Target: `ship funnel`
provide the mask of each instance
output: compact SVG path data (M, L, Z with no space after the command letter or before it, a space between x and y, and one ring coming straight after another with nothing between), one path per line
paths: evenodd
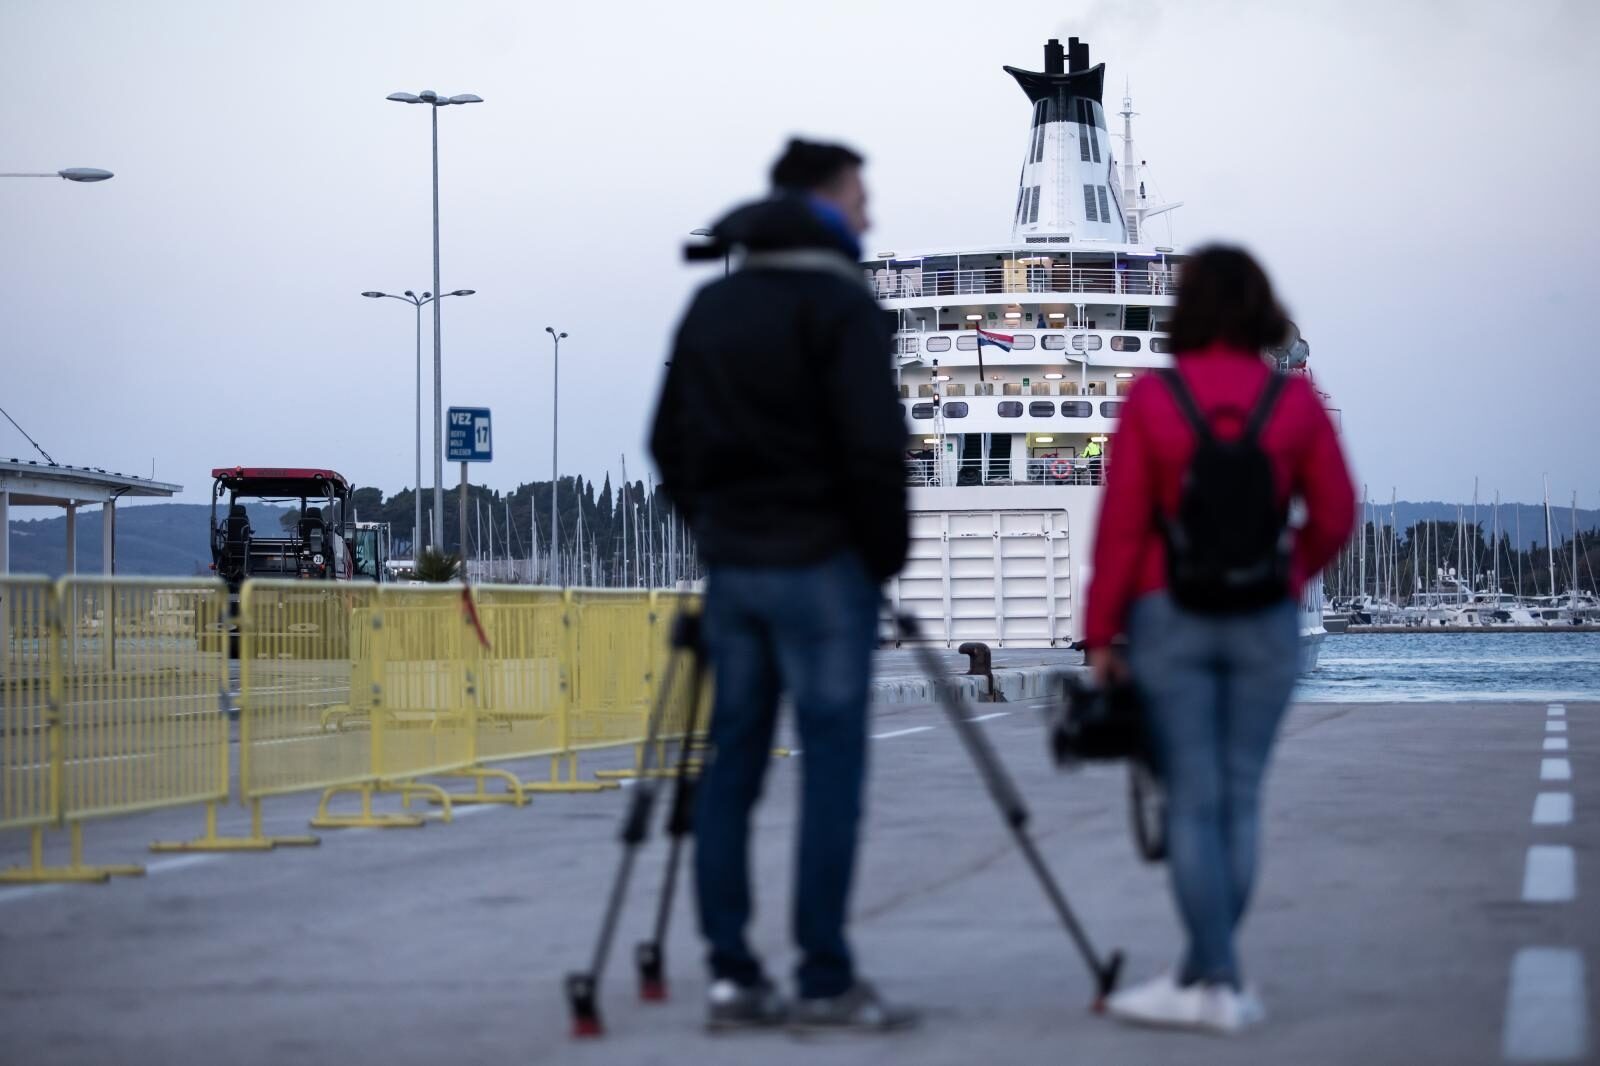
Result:
M1071 36L1064 49L1059 39L1050 39L1045 46L1045 68L1041 73L1008 66L1004 70L1015 78L1034 106L1022 170L1013 233L1031 243L1061 243L1089 240L1125 243L1129 238L1121 191L1111 155L1111 143L1102 104L1104 65L1090 67L1088 43Z
M1051 38L1044 47L1044 69L1046 74L1062 74L1066 72L1065 63L1066 50L1061 46L1059 39Z
M1080 73L1089 70L1089 48L1087 42L1081 42L1076 38L1069 38L1069 73Z

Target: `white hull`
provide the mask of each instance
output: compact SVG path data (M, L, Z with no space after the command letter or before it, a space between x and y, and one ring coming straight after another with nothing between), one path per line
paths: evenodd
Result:
M897 612L908 612L918 619L929 643L952 648L970 640L1010 648L1064 647L1081 640L1094 532L1102 489L1091 486L914 487L910 492L910 545L906 567L888 584L888 595ZM1320 582L1311 583L1301 601L1301 672L1315 668L1324 638Z

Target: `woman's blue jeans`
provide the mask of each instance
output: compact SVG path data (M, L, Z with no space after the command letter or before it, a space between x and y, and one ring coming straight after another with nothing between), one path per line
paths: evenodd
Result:
M1199 981L1241 984L1234 939L1250 898L1257 862L1261 788L1270 751L1299 671L1298 606L1292 601L1243 615L1213 616L1187 612L1161 591L1141 598L1133 607L1128 625L1130 667L1144 704L1167 799L1168 858L1176 901L1190 941L1178 975L1181 984Z
M711 749L697 795L695 865L700 928L708 943L712 976L747 985L763 979L762 967L745 940L753 905L749 871L750 820L770 760L780 692L790 695L801 749L800 822L792 931L802 956L796 975L801 997L836 997L854 984L853 964L844 931L856 855L866 761L868 698L881 592L856 554L845 551L819 563L790 567L712 566L707 585L703 627L715 684L709 735Z

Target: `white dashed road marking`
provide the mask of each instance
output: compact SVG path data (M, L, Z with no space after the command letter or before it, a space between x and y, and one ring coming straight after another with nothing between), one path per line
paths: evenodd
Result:
M1563 733L1567 732L1567 723L1563 721L1548 720L1546 724L1546 732L1551 733Z
M159 860L146 864L146 874L158 874L172 871L207 863L216 860L219 856L212 854L196 854L169 859Z
M1569 902L1576 897L1575 855L1572 848L1565 845L1533 845L1527 851L1522 897L1524 902L1539 903Z
M1536 825L1564 825L1572 822L1573 812L1573 798L1571 793L1563 792L1549 792L1537 794L1531 822Z
M1007 716L1013 712L1006 711L999 711L973 717L967 720L975 723L982 722Z
M898 737L932 730L933 726L917 726L873 735L872 739L878 740Z
M1568 740L1564 737L1547 737L1543 743L1543 750L1548 751L1564 751L1568 750Z
M1564 706L1560 705L1551 705L1548 709L1548 716L1552 718L1558 718L1565 717L1566 711Z
M1558 757L1546 757L1541 760L1541 767L1540 774L1541 780L1570 780L1572 775L1569 759Z
M1584 959L1575 948L1531 947L1519 950L1513 960L1507 1000L1502 1051L1508 1061L1574 1062L1587 1055L1588 1043Z

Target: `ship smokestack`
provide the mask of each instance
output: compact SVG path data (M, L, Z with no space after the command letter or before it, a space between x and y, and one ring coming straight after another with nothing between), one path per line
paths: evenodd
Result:
M1046 73L1055 74L1065 73L1065 50L1058 39L1051 38L1044 47L1044 69ZM1076 46L1076 38L1072 38L1072 44Z
M1080 42L1078 38L1069 38L1069 73L1079 73L1089 69L1089 48L1087 42Z
M1033 111L1023 163L1013 224L1014 237L1032 243L1063 243L1092 240L1124 244L1129 239L1121 189L1113 163L1102 98L1104 65L1090 67L1088 42L1070 36L1065 44L1053 37L1044 46L1044 71L1030 71L1008 66L1004 68L1027 94Z

